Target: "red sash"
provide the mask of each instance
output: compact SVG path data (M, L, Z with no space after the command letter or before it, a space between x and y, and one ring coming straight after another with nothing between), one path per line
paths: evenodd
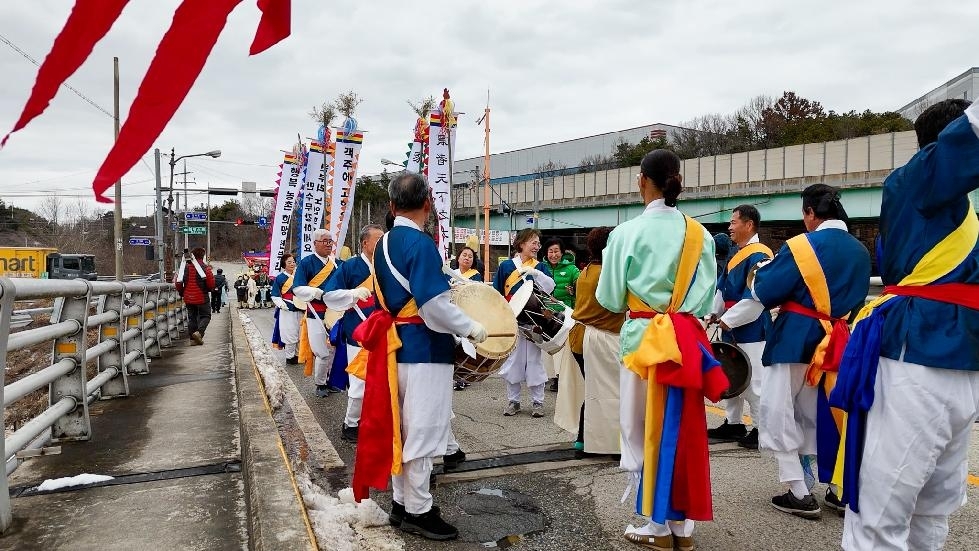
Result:
M903 286L897 285L885 286L884 294L907 296L932 300L979 310L979 284L961 283L946 283L921 286Z
M821 369L825 371L838 371L841 359L850 335L849 327L845 319L833 318L796 302L788 301L780 306L780 311L793 313L832 323L832 329Z

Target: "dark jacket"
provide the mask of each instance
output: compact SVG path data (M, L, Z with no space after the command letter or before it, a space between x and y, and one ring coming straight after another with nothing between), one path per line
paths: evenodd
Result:
M223 273L221 274L215 274L215 284L214 291L221 290L229 290L226 277Z

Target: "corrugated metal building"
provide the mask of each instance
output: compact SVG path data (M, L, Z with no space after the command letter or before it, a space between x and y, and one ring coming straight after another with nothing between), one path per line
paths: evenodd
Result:
M957 98L975 102L979 91L979 67L973 67L904 106L898 110L901 115L913 121L924 109L940 101Z

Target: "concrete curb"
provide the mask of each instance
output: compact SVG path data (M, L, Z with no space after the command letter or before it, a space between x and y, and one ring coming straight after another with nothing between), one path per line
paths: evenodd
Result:
M312 541L304 519L304 505L297 495L289 468L285 461L276 424L266 409L264 397L256 379L248 343L236 309L228 311L232 321L232 351L234 358L239 407L242 460L242 473L244 478L249 532L249 549L258 551L281 550L316 549L316 543Z

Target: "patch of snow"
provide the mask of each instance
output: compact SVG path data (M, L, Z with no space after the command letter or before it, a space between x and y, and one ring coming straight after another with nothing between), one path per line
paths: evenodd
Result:
M371 499L365 499L359 503L355 502L352 489L346 488L339 491L337 497L333 497L320 487L313 483L305 473L297 473L297 483L302 493L309 517L312 523L320 549L334 551L404 551L404 542L388 524L388 514Z
M47 479L37 487L37 491L51 491L66 487L84 485L111 480L115 477L110 476L89 474L81 474L71 477L65 477L54 479Z
M284 394L282 375L278 367L278 362L271 350L269 344L257 329L249 316L243 312L238 312L257 367L263 380L266 392L272 409L277 409L282 405Z

